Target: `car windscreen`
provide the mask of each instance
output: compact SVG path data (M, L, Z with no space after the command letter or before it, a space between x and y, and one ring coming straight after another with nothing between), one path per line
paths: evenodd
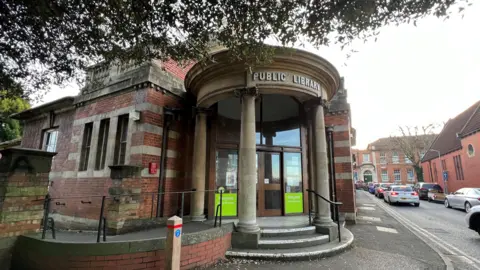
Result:
M475 188L473 189L479 196L480 194L480 188Z
M386 188L390 186L390 184L381 184L380 186L384 188Z
M413 191L411 187L395 187L391 190L396 191L410 192Z
M430 189L434 187L436 185L434 184L424 184L420 187L427 189Z

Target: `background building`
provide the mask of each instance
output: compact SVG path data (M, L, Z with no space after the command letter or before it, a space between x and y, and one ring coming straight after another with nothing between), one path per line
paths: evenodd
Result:
M480 149L480 101L477 102L460 114L453 118L448 120L443 129L432 144L425 155L422 160L425 182L434 182L440 184L448 192L453 192L464 187L480 187L480 156L476 151ZM446 179L443 178L445 173Z
M405 184L412 184L416 183L418 179L413 163L402 151L393 138L388 137L386 138L381 138L369 144L366 150L353 150L354 170L354 177L356 174L357 180L378 182Z

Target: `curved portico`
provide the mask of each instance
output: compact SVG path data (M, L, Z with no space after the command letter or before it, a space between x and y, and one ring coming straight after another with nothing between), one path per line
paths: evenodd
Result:
M246 70L244 62L233 62L229 59L228 50L220 50L212 53L213 61L195 64L188 73L185 80L186 89L196 97L197 114L196 119L193 173L193 187L201 191L208 181L207 177L206 160L216 151L217 160L210 159L217 179L233 176L230 186L238 196L238 232L255 233L259 231L256 219L258 215L257 210L266 215L286 215L306 212L306 196L301 195L309 185L324 197L329 198L327 145L325 132L324 107L336 92L340 84L340 77L334 66L324 59L314 54L300 50L278 48L269 64L260 65ZM330 207L326 202L318 200L315 206L315 225L322 227L334 226L330 216ZM204 193L199 192L194 195L192 208L193 220L203 220L205 205ZM216 134L216 140L211 140L213 146L207 149L207 117L204 110L216 111L212 118L214 131L209 134ZM295 206L287 205L286 201L293 197L296 193L301 202ZM238 158L238 170L225 167ZM218 150L222 147L227 147L232 154ZM224 160L229 160L222 164L222 153L227 153ZM236 134L229 137L228 132ZM238 186L235 178L238 174ZM308 165L312 168L309 174ZM223 183L230 181L223 179Z

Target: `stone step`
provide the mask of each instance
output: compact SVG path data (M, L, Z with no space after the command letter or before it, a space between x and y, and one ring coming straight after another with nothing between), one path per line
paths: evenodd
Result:
M329 235L314 234L316 235L304 235L282 236L266 238L260 238L258 245L258 249L292 249L308 247L324 244L329 242Z
M295 260L307 260L317 258L322 258L332 256L342 252L351 247L354 238L352 233L346 229L342 229L342 242L334 241L315 246L291 249L233 249L226 252L226 257L233 258L264 260L284 260L288 261Z
M266 228L261 230L261 237L264 238L268 238L282 236L291 236L310 235L315 234L315 226L306 226L308 227L288 228L270 228L266 229Z

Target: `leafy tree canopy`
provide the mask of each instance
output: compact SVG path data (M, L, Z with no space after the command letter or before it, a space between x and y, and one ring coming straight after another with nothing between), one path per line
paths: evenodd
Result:
M16 120L10 118L10 115L30 108L30 105L28 101L20 96L7 96L8 91L4 90L0 92L0 142L12 140L18 138L22 135L22 130L19 122Z
M231 49L232 58L243 59L253 64L268 58L269 54L264 45L265 40L272 37L284 46L289 46L302 39L317 46L328 45L333 42L348 45L355 39L365 39L378 34L381 26L411 22L428 15L448 17L454 5L462 10L469 4L467 0L334 0L315 1L295 0L248 0L244 1L224 0L181 0L133 0L90 1L84 0L2 0L0 4L0 89L17 90L19 82L27 90L26 95L42 93L33 90L43 89L51 83L60 83L73 77L94 61L104 60L108 62L115 59L141 61L156 58L171 58L178 61L203 59L207 54L209 44L216 42Z

